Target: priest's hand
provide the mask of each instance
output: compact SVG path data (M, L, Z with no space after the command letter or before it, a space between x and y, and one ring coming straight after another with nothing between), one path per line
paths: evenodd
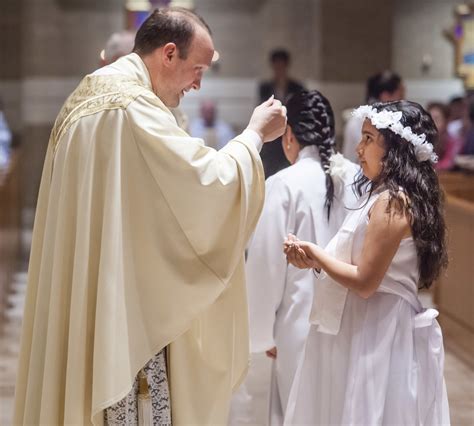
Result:
M270 142L283 135L286 127L287 118L286 117L286 108L279 100L275 100L273 96L255 108L247 128L253 130L259 134L263 142Z
M274 347L271 349L266 351L266 356L272 359L276 359L277 357L277 349L278 348Z
M318 247L312 243L298 240L293 234L289 234L283 245L283 250L287 257L287 262L300 269L313 269L320 270L321 268L316 256Z

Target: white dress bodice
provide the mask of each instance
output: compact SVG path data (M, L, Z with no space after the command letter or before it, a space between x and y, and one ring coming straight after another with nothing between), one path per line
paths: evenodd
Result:
M402 240L394 257L393 258L377 291L399 295L408 301L418 311L422 310L417 297L418 289L419 273L417 253L415 243L412 237L407 237ZM369 216L368 211L361 217L355 227L352 240L351 263L357 265L360 263L364 241L369 220ZM379 195L377 194L371 204L375 203Z

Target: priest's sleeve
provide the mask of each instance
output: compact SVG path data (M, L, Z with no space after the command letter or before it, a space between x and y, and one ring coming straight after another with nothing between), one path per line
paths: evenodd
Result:
M219 151L203 146L202 140L190 137L174 123L172 119L163 112L157 117L155 109L151 109L146 97L142 97L132 104L128 112L129 120L137 147L143 156L143 161L155 181L157 190L162 193L186 237L200 259L226 283L235 267L235 262L242 252L258 220L262 207L264 194L263 179L260 156L254 144L242 135L237 136Z

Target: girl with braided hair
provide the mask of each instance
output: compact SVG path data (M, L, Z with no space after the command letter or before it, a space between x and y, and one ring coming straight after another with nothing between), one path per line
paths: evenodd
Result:
M300 241L291 234L283 246L289 262L302 270L315 269L320 273L310 317L311 327L292 387L284 424L292 425L449 425L449 410L443 375L444 352L441 330L436 320L437 310L423 308L418 297L418 288L431 286L447 263L442 196L434 166L437 160L433 147L438 135L433 119L420 105L406 100L362 106L353 112L363 123L361 139L356 147L363 173L355 180L354 187L361 196L359 207L350 213L339 231L324 249L312 242Z
M345 207L355 207L356 197L350 187L359 168L336 153L334 135L335 130L334 115L329 101L317 90L300 92L292 96L287 103L288 126L282 142L285 155L292 165L267 179L264 209L249 247L246 268L250 318L251 353L265 353L273 359L270 407L271 424L281 424L296 368L297 355L301 353L309 327L308 320L316 276L310 271L303 271L288 265L282 250L282 243L288 232L295 232L324 246L332 237L341 225L348 211ZM259 372L251 371L248 376L258 376ZM266 357L252 356L254 361ZM243 407L239 407L240 412L245 411Z

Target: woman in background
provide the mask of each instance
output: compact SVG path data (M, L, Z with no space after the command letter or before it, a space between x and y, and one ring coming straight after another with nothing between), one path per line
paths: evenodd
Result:
M430 114L434 121L438 131L438 139L436 144L434 145L436 154L438 155L439 160L435 166L436 170L451 170L455 165L455 159L457 155L459 155L463 147L463 142L462 138L454 136L448 132L447 126L448 124L449 111L447 106L441 103L433 102L427 106L427 110Z

